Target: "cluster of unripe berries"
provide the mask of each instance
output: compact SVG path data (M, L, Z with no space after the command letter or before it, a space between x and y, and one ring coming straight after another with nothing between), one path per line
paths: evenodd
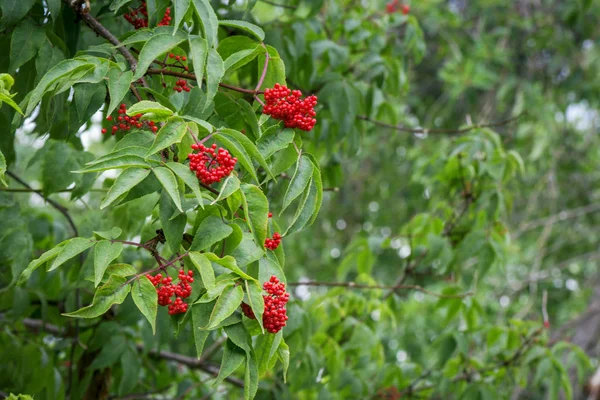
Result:
M316 113L314 108L317 103L317 97L312 95L302 99L302 93L298 90L291 90L285 86L276 83L273 88L264 90L265 105L263 109L263 113L277 119L284 121L285 128L297 128L302 130L309 131L313 128L316 123Z
M189 167L196 175L199 180L206 185L221 181L221 179L229 175L233 170L238 159L234 157L225 149L221 148L217 149L217 145L213 144L210 148L198 143L192 145L192 150L199 150L199 153L190 153L188 157L190 161Z
M141 6L136 9L131 10L131 12L124 14L124 18L137 29L148 27L148 15L146 3L145 1L142 1ZM163 19L159 22L158 26L167 26L171 23L170 8L167 8L163 17Z
M266 238L264 244L265 248L269 249L270 250L274 250L278 248L281 242L281 235L277 232L275 232L272 238Z
M268 332L274 334L280 331L285 326L288 319L285 307L289 299L289 294L285 290L285 284L279 281L276 276L271 276L270 280L263 284L263 288L268 294L263 296L264 302L263 325ZM249 319L255 319L256 317L250 306L245 303L241 304L242 311Z
M191 295L192 289L190 283L194 282L193 271L189 270L186 274L182 268L179 272L178 276L179 284L173 284L173 280L170 276L163 277L160 273L154 276L146 275L146 276L156 288L158 297L158 304L162 306L168 306L168 311L170 315L185 313L188 308L188 304L183 302L183 300ZM175 296L174 300L171 298Z
M391 14L401 10L403 15L407 15L410 11L410 6L406 4L400 4L399 0L392 0L386 4L386 13Z
M158 127L156 126L154 121L139 121L143 114L138 114L134 116L130 116L126 115L127 111L126 104L122 103L118 110L118 117L116 118L116 122L111 128L111 134L114 135L120 130L126 132L124 131L129 131L133 128L141 129L147 127L154 132L158 132ZM111 115L106 118L107 121L114 121L114 119ZM101 129L102 134L105 134L109 131L105 128Z

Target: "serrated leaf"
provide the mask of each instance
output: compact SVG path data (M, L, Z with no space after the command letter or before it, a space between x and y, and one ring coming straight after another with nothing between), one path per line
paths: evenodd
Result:
M202 23L204 35L210 48L217 46L218 36L218 20L217 16L208 0L192 0L193 4L201 23Z
M199 226L194 235L194 239L190 247L190 251L199 251L206 250L216 243L228 237L233 231L233 229L222 221L221 218L214 216L206 217Z
M246 357L246 353L241 349L235 345L232 341L228 339L224 347L223 357L221 363L221 365L218 376L212 386L217 386L226 378L238 369L243 363Z
M265 159L269 158L275 153L288 147L293 141L295 134L294 129L286 129L279 131L279 126L275 126L268 129L260 138L256 143L257 147Z
M211 204L212 205L216 204L219 201L225 199L230 196L238 190L240 189L240 182L236 175L230 174L226 179L221 186L219 193L217 197Z
M246 366L244 378L244 396L245 400L249 400L253 399L256 395L258 388L259 373L256 358L252 351L246 358Z
M317 205L318 196L315 182L311 178L308 190L303 194L295 214L292 220L292 222L283 235L284 236L297 232L305 228L309 223L311 218L315 212Z
M170 170L165 167L157 167L153 169L153 172L163 187L167 192L177 208L181 212L183 212L181 201L179 193L177 180L174 174Z
M278 354L281 361L283 365L283 375L284 383L286 383L287 379L287 372L289 367L290 359L290 353L289 346L282 340L278 349Z
M24 115L23 111L21 109L18 105L18 104L13 101L11 97L4 93L0 92L0 106L3 102L7 104L19 113L19 114Z
M212 133L214 130L214 126L208 122L198 118L192 116L186 115L184 115L180 117L186 120L191 121L195 123L200 127L205 130L209 133Z
M84 173L97 172L114 169L120 169L134 167L145 168L149 168L152 166L141 157L132 155L124 155L102 161L95 163L84 168L84 169L73 171L73 173Z
M228 74L232 72L236 69L241 67L245 65L254 59L258 53L259 45L251 49L245 49L237 52L231 55L224 60L224 66L225 74Z
M283 212L291 203L294 200L303 193L311 181L314 167L309 157L305 155L301 155L298 160L296 165L296 169L284 196L282 208Z
M124 72L116 67L111 67L108 74L108 80L107 84L110 96L110 102L106 114L109 115L113 112L125 96L129 90L133 75L133 72L129 70Z
M159 118L164 118L173 115L173 111L157 102L144 100L134 104L127 109L127 115L132 116L139 114L152 114Z
M204 109L205 111L213 101L217 92L225 71L223 61L217 50L211 47L208 51L208 55L206 65L206 97Z
M272 334L262 335L258 337L255 345L256 357L259 375L263 375L268 370L268 366L270 365L273 358L276 357L277 350L279 346L282 339L282 333L281 331L276 334Z
M228 149L230 153L234 155L242 166L252 177L258 183L258 177L254 168L252 161L250 157L242 145L236 140L232 140L231 136L227 135L223 135L218 133L214 133L213 137L224 145Z
M43 44L46 37L44 29L41 25L35 23L29 18L17 25L12 33L11 40L10 54L9 58L10 62L10 66L9 70L14 72L16 70L36 55Z
M94 240L87 238L83 238L77 237L67 241L58 255L52 264L48 271L51 271L57 268L63 264L67 261L76 256L95 244Z
M122 231L122 229L118 227L114 227L109 230L105 231L94 231L94 236L98 237L102 239L112 240L116 239L121 235Z
M190 259L200 274L204 287L208 289L215 285L215 277L213 268L211 262L202 254L198 252L190 252L189 255Z
M132 82L141 78L147 71L149 66L161 55L167 52L178 45L186 39L179 36L173 36L170 34L158 34L153 36L145 43L140 52L138 63L135 73L132 79Z
M203 81L204 73L208 52L208 44L207 40L201 37L197 36L190 36L189 40L190 50L190 55L192 58L192 63L197 84L200 89L203 85Z
M173 0L174 12L175 20L174 18L173 35L177 31L182 21L190 6L190 0Z
M5 174L7 170L7 165L6 160L2 152L0 150L0 181L4 186L8 186L8 185L5 178Z
M153 334L155 334L156 328L157 304L157 292L154 286L146 276L142 276L134 282L132 289L132 298L137 307L146 318L152 327Z
M92 304L70 313L63 313L64 316L80 318L94 318L103 314L109 310L112 305L117 304L121 304L127 296L130 290L130 286L126 284L127 281L125 277L112 275L109 279L107 283L99 287L94 296Z
M238 285L226 287L218 298L210 317L209 322L205 329L209 330L213 329L217 326L224 320L232 314L239 308L243 298L243 292L242 287Z
M184 165L179 163L169 162L166 166L171 169L192 191L201 207L204 208L204 203L200 189L198 179L192 171L188 167Z
M56 257L60 254L64 247L70 239L59 244L53 248L49 250L44 253L38 258L30 262L27 268L22 272L20 277L18 281L18 285L20 285L27 281L33 272L38 268Z
M166 241L172 253L177 253L181 244L185 228L187 221L186 213L178 213L172 201L168 197L169 195L163 190L162 196L159 202L159 217Z
M237 346L243 350L248 354L252 351L252 338L245 326L242 322L230 325L224 327L224 330L229 339Z
M108 240L102 240L97 243L94 249L94 257L95 287L98 286L109 264L119 256L123 249L123 244L119 242L112 242Z
M258 282L246 280L245 282L246 292L248 298L249 304L254 314L263 334L264 334L263 320L264 306L264 300L262 292L262 288Z
M262 42L265 37L265 33L263 29L256 25L249 23L245 21L233 20L220 20L219 25L231 27L243 30L243 31L252 35Z
M212 309L213 305L209 303L201 303L192 305L192 327L197 358L200 359L202 354L205 342L211 332L200 328L206 324L205 320L205 316L209 314Z
M241 184L241 191L243 199L243 205L245 217L251 231L256 241L259 246L263 245L267 235L267 230L269 206L268 200L263 192L256 186L248 184Z
M241 270L236 263L236 259L231 256L227 256L220 258L216 254L212 253L205 253L204 255L212 262L214 262L230 270L236 274L244 279L249 280L255 281L257 280Z
M268 165L266 161L263 157L254 143L246 136L240 132L232 129L225 128L221 128L219 136L221 137L226 136L230 137L234 141L236 141L240 143L249 155L253 157L265 170L272 178L275 178Z
M122 195L126 193L146 178L150 174L150 169L138 168L134 167L125 169L117 178L109 190L106 196L100 205L100 209L104 209L110 205Z
M182 139L187 131L187 124L183 121L179 119L171 119L157 133L155 141L145 156L149 156L159 151L169 147L173 144L181 142Z

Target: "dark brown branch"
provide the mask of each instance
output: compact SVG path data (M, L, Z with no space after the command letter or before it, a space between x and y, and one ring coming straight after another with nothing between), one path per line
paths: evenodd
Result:
M357 284L353 282L326 282L309 281L305 282L292 282L288 283L288 286L300 286L335 287L343 287L351 289L366 289L393 290L404 289L415 290L439 298L463 298L474 295L474 292L466 292L461 294L451 295L445 295L430 291L418 285L375 285Z
M196 76L193 74L174 71L170 71L165 69L150 69L145 73L148 75L165 75L178 77L192 80L196 80ZM242 93L255 95L264 93L264 91L258 90L247 89L223 83L219 83L219 86L224 88Z
M17 175L10 171L6 171L6 174L25 187L30 191L40 196L53 207L57 210L67 219L68 223L73 231L74 236L78 236L78 230L72 218L69 213L68 209L60 204L44 195L42 191L34 189L26 182Z
M272 6L284 8L293 10L297 9L297 6L287 5L279 3L274 2L269 0L259 0L266 4L272 5Z
M485 124L478 124L459 129L452 129L442 128L438 129L416 128L412 128L401 125L395 125L375 120L367 116L358 116L357 118L374 124L383 127L403 132L418 134L460 134L468 132L475 129L497 127L505 125L515 121L522 117L526 113L522 113L518 115L502 121Z

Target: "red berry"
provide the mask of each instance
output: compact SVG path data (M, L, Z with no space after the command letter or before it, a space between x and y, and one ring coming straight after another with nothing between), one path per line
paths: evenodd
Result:
M187 57L185 56L181 56L181 60L184 61L188 60L187 59Z
M107 129L103 128L102 130L101 128L101 133L103 134L107 133Z
M407 15L410 11L410 6L408 5L403 5L402 7L402 11L403 15Z

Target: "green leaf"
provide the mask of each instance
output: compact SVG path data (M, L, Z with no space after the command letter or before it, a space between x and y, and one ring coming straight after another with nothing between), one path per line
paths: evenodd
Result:
M228 237L233 231L233 229L222 221L221 218L214 216L206 217L199 226L194 235L194 239L190 247L190 251L199 251L206 250L216 243Z
M251 105L246 100L241 99L237 101L241 107L244 114L244 118L245 122L249 125L252 135L255 139L259 139L261 136L261 132L258 120L255 111ZM261 151L257 149L260 154L260 158L264 158Z
M225 180L221 186L219 193L217 197L211 204L212 205L216 204L219 201L225 199L230 196L238 190L240 189L240 182L236 175L230 174Z
M289 347L285 342L282 338L282 340L278 349L278 354L281 361L283 365L283 375L284 383L288 382L287 381L287 372L289 367L290 361L290 352Z
M63 313L64 316L82 318L94 318L102 315L109 310L112 305L117 304L121 304L127 296L131 288L130 285L125 284L127 281L125 277L112 275L109 279L107 283L99 287L94 296L92 304L70 313Z
M259 51L259 46L255 46L254 48L242 50L231 55L224 60L224 66L225 74L228 74L245 65L254 59L258 55Z
M26 19L26 20L17 25L12 34L11 40L10 57L9 55L10 65L9 71L13 72L35 56L43 44L46 37L43 26L35 23L30 19Z
M236 259L231 256L226 256L222 258L219 257L213 253L205 253L205 257L206 257L212 262L214 262L230 270L236 274L244 279L249 280L255 281L257 280L241 270L236 263Z
M150 174L150 169L147 169L134 167L125 169L116 179L100 206L100 209L104 209L110 205L122 195L126 193L146 178Z
M280 343L282 339L282 332L278 332L277 334L272 334L262 335L258 337L255 346L258 369L259 375L264 375L267 370L268 370L273 358L277 356L277 351L279 347Z
M190 0L175 0L173 1L175 20L174 18L173 35L177 31L182 21L190 6Z
M163 119L172 115L173 115L173 111L157 102L144 100L134 104L127 109L127 115L132 116L139 114L151 114L159 119Z
M252 338L250 334L242 322L234 324L230 325L224 327L224 330L229 339L237 346L242 349L248 354L252 352Z
M109 277L115 275L124 277L128 277L136 274L138 272L131 264L118 263L109 265L104 274L104 275ZM85 278L86 281L95 282L95 276L89 276ZM101 281L105 281L104 279Z
M94 240L87 238L83 238L77 237L67 241L62 248L61 252L58 255L52 264L48 271L51 271L57 268L63 264L67 261L76 256L95 244Z
M236 140L232 140L231 136L227 135L223 135L218 133L214 133L213 137L224 145L228 149L230 153L234 155L242 166L252 177L258 183L258 177L254 168L252 161L250 157L242 145Z
M154 174L160 182L163 187L167 192L173 201L175 205L180 212L183 212L179 193L177 180L174 174L170 170L165 167L158 167L153 169Z
M244 396L245 400L249 400L253 399L256 395L258 388L259 373L256 358L252 352L246 358L246 367L244 381Z
M219 54L214 48L209 48L206 66L206 98L204 108L205 111L213 101L225 72L223 60Z
M110 102L106 112L107 115L111 115L130 89L130 85L133 77L133 72L129 70L124 72L116 67L111 67L108 74L108 81L107 83L110 96Z
M18 105L18 104L13 101L11 97L4 93L0 92L0 107L2 103L6 103L7 104L19 113L19 114L24 115L21 109Z
M26 282L34 271L41 266L58 256L62 251L64 247L71 239L69 239L59 244L53 248L49 250L44 253L38 258L30 262L28 266L22 273L18 281L18 285L21 285Z
M211 263L209 259L204 255L198 252L190 252L189 257L193 264L196 268L200 274L204 287L208 289L215 285L215 277L213 268Z
M149 66L161 55L167 52L178 45L186 39L179 36L173 36L169 34L158 34L151 37L143 46L138 59L138 64L134 75L132 79L132 82L141 78L147 71Z
M248 154L254 158L265 170L272 178L275 178L270 169L267 163L258 149L254 143L246 136L240 132L232 129L224 128L220 128L220 134L218 134L219 137L228 136L232 141L236 141L241 144Z
M123 249L123 244L119 242L112 242L108 240L102 240L95 245L94 252L94 256L95 286L97 287L102 279L109 264L117 258L121 253Z
M231 27L243 30L243 31L252 35L256 37L259 41L264 41L265 33L262 28L253 24L249 23L245 21L233 20L220 20L219 25Z
M149 168L152 166L141 157L132 155L123 155L101 161L88 166L81 170L73 171L73 173L84 173L97 172L114 169L121 169L134 167L145 168Z
M225 288L219 297L210 316L209 322L205 329L209 330L215 328L224 320L232 314L240 307L244 294L241 286L237 285L229 286Z
M225 344L224 349L221 365L218 376L212 386L217 386L226 378L238 369L243 363L246 357L246 353L241 349L235 345L232 341L228 339Z
M268 62L266 74L263 83L262 88L272 88L277 83L282 85L286 85L286 79L285 64L274 47L270 46L266 46L270 57ZM266 53L258 54L257 82L260 78L266 61Z
M259 282L246 280L245 282L246 292L248 298L249 304L254 314L263 334L264 334L263 320L264 306L264 300L262 292L262 288Z
M169 195L163 190L162 196L159 202L159 217L166 241L172 253L177 253L181 244L187 220L186 214L177 212L174 204L168 197Z
M11 25L26 15L28 11L32 8L35 3L35 0L4 0L0 2L0 8L2 12L3 25L6 26Z
M175 118L168 121L158 132L155 140L152 146L147 152L146 156L149 156L174 144L180 142L186 133L188 127L186 123L179 118Z
M296 169L284 196L282 210L283 211L299 196L303 193L311 181L313 172L314 166L309 157L303 155L297 160Z
M146 276L142 276L134 282L132 289L132 298L135 304L151 325L154 335L156 331L157 301L158 299L156 288L154 286Z
M5 178L5 174L7 170L7 165L6 160L2 152L0 150L0 181L4 186L8 186L8 185Z
M196 79L197 84L200 89L203 85L204 70L205 68L208 51L208 45L207 40L201 37L197 36L190 36L189 40L190 50L190 55L192 58L192 63Z
M180 163L168 162L167 167L171 169L192 191L201 207L204 208L204 203L200 189L198 179L195 175L189 168L189 167Z
M209 303L201 303L197 304L192 304L192 327L197 358L200 359L202 354L205 342L211 332L206 330L201 329L206 323L205 321L206 317L210 312L212 310L213 304Z
M318 164L314 158L310 155L314 167L312 177L312 184L314 184L316 193L316 199L310 219L305 227L312 225L316 219L319 213L322 204L323 198L323 185L322 181L321 172Z
M241 192L243 196L243 205L245 217L251 231L256 241L259 246L263 244L267 236L267 230L269 206L268 200L263 192L256 186L249 184L241 184Z
M209 46L212 48L216 46L218 41L218 19L209 1L207 0L192 0L193 4L203 28L204 36L207 41Z
M114 227L110 229L112 230L104 231L94 231L94 236L104 239L111 240L117 239L121 234L122 233L122 229L118 227Z

